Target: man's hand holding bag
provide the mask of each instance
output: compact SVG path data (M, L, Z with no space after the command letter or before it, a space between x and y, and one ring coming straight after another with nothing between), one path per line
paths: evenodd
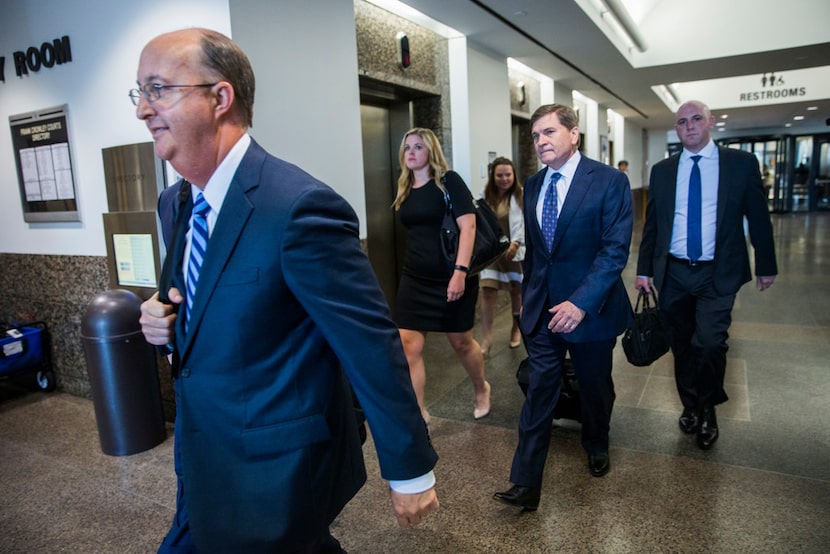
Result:
M665 354L670 349L669 333L660 315L657 305L657 295L653 288L648 292L640 290L634 312L633 321L631 327L625 331L622 340L624 352L629 362L636 366L648 366Z

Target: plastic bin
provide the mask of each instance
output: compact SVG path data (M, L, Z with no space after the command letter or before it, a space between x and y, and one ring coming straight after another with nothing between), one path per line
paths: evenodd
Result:
M48 392L55 389L56 381L46 350L48 344L46 340L46 325L41 322L34 322L12 327L0 338L0 377L29 371L35 373L35 379L39 388Z

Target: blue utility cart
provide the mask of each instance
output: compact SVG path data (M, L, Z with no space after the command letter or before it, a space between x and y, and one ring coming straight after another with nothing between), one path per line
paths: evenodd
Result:
M20 325L7 326L2 324L3 331L0 335L0 379L17 374L33 374L37 387L47 392L53 391L56 386L56 379L51 364L47 328L45 323L37 321Z

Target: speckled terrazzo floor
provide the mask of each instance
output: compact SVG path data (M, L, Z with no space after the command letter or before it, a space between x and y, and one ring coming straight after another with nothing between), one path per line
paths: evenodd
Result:
M628 365L618 345L614 373L617 396L612 422L610 474L597 480L588 474L576 424L565 421L554 431L539 511L525 514L491 500L493 492L506 488L522 397L513 375L523 352L506 348L509 314L501 310L496 327L497 342L487 362L487 377L493 388L492 415L476 423L472 417L472 389L442 335L428 337L426 400L432 416L431 437L441 458L436 470L442 509L418 528L400 531L394 524L385 483L380 478L370 438L365 448L370 481L339 516L331 530L350 553L376 553L721 552L829 552L830 544L830 429L825 420L830 392L830 214L774 215L781 273L774 287L761 295L748 285L740 294L733 314L727 380L731 401L718 409L721 438L712 451L702 452L676 426L679 405L673 385L670 355L645 369ZM101 454L92 402L66 394L27 392L0 382L0 553L100 552L154 552L174 511L175 483L172 468L172 438L144 453L117 458ZM625 282L632 283L637 236Z

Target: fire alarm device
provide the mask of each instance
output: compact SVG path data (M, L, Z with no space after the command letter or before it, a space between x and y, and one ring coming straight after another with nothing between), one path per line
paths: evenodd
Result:
M399 32L396 36L398 55L398 63L403 69L407 69L411 64L410 56L409 39L403 32Z

